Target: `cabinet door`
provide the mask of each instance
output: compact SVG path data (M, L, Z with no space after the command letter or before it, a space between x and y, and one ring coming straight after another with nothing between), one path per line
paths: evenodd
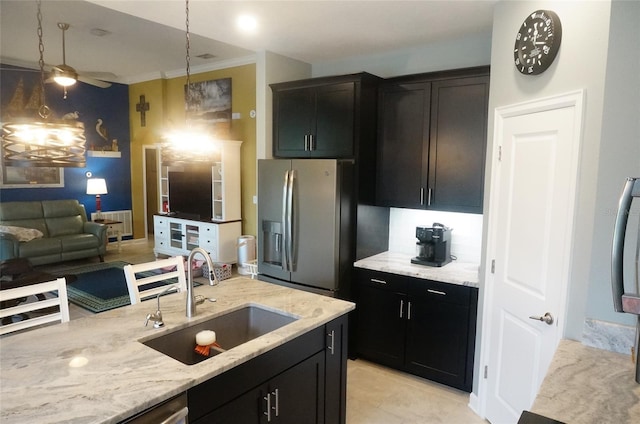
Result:
M324 423L324 378L325 370L324 366L325 356L324 351L318 353L276 377L268 383L268 391L271 409L271 422L279 424ZM268 422L263 417L263 422Z
M398 368L402 366L404 362L405 328L405 310L407 298L405 294L367 285L359 282L357 298L357 320L356 343L358 353L363 357L382 364Z
M462 390L471 391L471 381L466 381L467 373L467 360L469 340L469 296L465 293L459 294L455 291L470 290L465 287L451 287L451 291L440 287L433 289L425 288L423 296L409 296L407 330L406 367L409 372Z
M274 126L273 130L274 156L283 157L307 157L308 153L306 150L305 142L311 132L312 124L312 120L314 116L314 93L313 89L307 88L291 89L274 92Z
M315 96L315 123L311 130L313 135L310 156L326 158L343 158L354 157L354 119L355 97L355 83L350 83L334 84L318 87Z
M425 191L427 179L431 83L396 83L383 86L380 90L380 99L376 185L376 203L382 206L425 208Z
M265 410L266 402L262 399L266 391L266 387L260 387L249 391L241 395L233 401L229 402L210 413L190 423L195 424L258 424L263 422L262 415Z
M348 342L348 316L345 315L328 323L325 327L327 331L327 347L325 353L325 422L335 424L344 424L346 421L346 393Z
M482 213L486 143L489 77L473 77L434 82L432 87L431 124L429 163L429 186L430 196L429 207L433 209L461 212Z

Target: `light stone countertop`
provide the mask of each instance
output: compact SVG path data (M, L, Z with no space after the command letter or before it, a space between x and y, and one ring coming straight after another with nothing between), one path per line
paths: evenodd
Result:
M217 298L217 303L207 302L197 306L197 317L185 317L186 294L176 293L161 297L161 309L166 327L154 330L151 322L144 327L145 316L157 309L155 299L60 324L5 336L0 339L0 420L3 424L16 423L116 423L163 401L326 323L354 309L353 303L242 277L221 281L217 286L204 285L195 288L195 294ZM239 308L249 304L257 304L298 317L297 321L195 365L185 365L144 345L139 341ZM87 363L79 367L69 366L72 360Z
M577 341L561 340L532 408L531 412L570 424L640 423L640 384L635 382L635 368L630 356L586 346Z
M479 288L479 264L476 263L453 261L441 267L435 267L413 264L410 261L413 256L407 254L387 251L373 256L362 259L354 263L355 267L419 278L459 285L474 287Z

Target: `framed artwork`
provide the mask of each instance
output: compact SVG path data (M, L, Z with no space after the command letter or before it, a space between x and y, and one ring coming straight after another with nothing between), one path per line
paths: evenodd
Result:
M185 99L186 115L187 121L190 125L199 126L209 129L213 135L222 138L228 138L230 132L232 115L231 78L222 79L193 83L191 83L191 90L188 94L187 87L185 84Z
M5 188L47 188L64 187L64 169L57 167L16 167L3 165L0 175L0 187Z

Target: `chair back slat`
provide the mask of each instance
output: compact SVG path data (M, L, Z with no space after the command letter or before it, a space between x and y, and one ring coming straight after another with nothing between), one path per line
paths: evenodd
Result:
M181 255L169 258L138 264L132 264L124 266L124 271L132 306L138 303L142 300L155 296L166 288L166 284L156 287L144 287L151 284L176 278L177 283L166 283L176 285L181 293L186 291L186 280L184 264L184 259ZM151 275L140 275L145 272L156 272Z
M5 334L56 321L68 322L70 318L67 291L65 278L57 278L56 280L48 281L0 291L0 302L19 301L17 305L0 309L0 318L5 318L21 314L25 319L0 326L0 334ZM25 302L19 302L23 298L27 298ZM57 296L51 293L57 291Z

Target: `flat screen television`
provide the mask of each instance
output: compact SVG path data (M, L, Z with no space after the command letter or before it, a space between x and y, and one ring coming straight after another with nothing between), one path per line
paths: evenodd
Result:
M168 174L169 196L169 206L171 214L179 218L210 221L212 217L212 170L211 165L189 165L182 168L170 168Z

